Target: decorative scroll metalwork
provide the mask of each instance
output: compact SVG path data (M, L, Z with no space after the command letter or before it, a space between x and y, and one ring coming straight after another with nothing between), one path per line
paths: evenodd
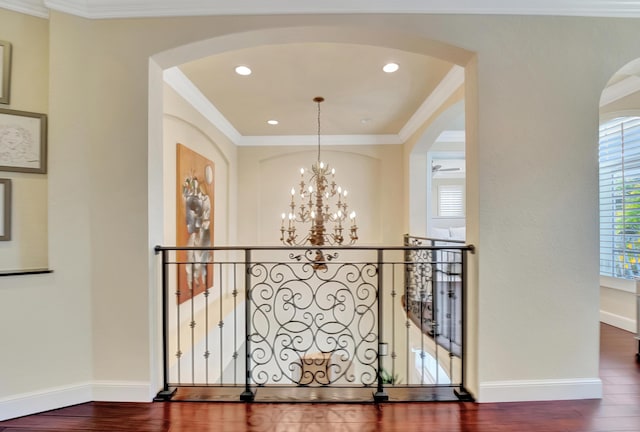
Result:
M377 378L377 278L378 270L375 264L336 263L337 254L325 254L322 267L318 269L315 251L307 251L302 255L290 255L294 262L269 264L261 263L251 265L250 272L253 280L249 297L251 302L250 358L252 382L260 386L270 384L291 384L309 386L324 386L332 384L356 384L366 386L375 385Z
M423 333L433 337L436 325L434 320L433 299L434 267L434 251L429 249L417 249L405 251L406 272L405 270L405 294L402 298L402 304L407 313L408 317L421 329ZM408 246L422 246L422 240L417 238L408 238L406 242Z
M451 246L453 249L419 249L406 251L405 294L401 300L409 319L422 330L424 334L433 338L442 346L456 356L461 356L462 322L461 302L462 278L462 256L461 251L455 249L451 243L413 237L407 237L404 242L408 246L422 246L423 242L428 242L431 247Z
M365 391L376 401L384 401L387 389L404 392L403 397L424 397L423 390L430 387L464 388L463 326L464 264L466 254L473 247L407 236L405 246L395 247L304 248L264 247L211 247L210 257L215 276L204 292L184 302L179 302L180 292L175 276L177 268L194 263L177 258L176 251L193 248L157 247L162 253L163 320L163 388L156 397L160 400L170 400L176 389L207 387L213 397L247 401L275 397L274 387L286 387L307 400L347 389ZM414 387L419 387L419 393L412 393Z

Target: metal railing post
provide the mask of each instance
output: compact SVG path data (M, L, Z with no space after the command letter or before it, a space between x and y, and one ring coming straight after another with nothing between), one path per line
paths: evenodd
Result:
M162 288L162 345L163 367L163 389L158 393L154 399L156 401L167 401L171 399L176 392L178 388L170 388L168 383L169 379L168 350L168 328L169 324L168 319L169 314L168 307L168 292L169 288L168 283L168 271L169 265L167 256L169 251L165 249L161 249L162 263L162 280L161 284ZM158 253L160 249L156 248L156 253Z
M256 398L250 387L251 369L251 365L250 361L251 355L251 347L250 342L251 334L250 309L251 295L251 253L250 249L246 249L245 252L245 349L246 353L245 376L245 390L240 396L240 400L246 402L251 402Z
M387 345L386 343L382 342L384 326L383 323L383 249L377 249L377 264L378 268L377 281L378 286L377 295L378 329L378 373L377 390L374 396L374 402L383 402L389 399L388 395L385 391L383 385L383 370L382 359L383 355L386 355Z
M467 356L466 352L467 348L467 334L466 327L468 323L467 314L467 289L468 283L467 258L468 250L461 250L462 283L461 292L461 312L462 316L461 337L461 384L459 389L454 389L454 394L462 401L472 401L474 400L471 394L467 391L465 383L466 379Z

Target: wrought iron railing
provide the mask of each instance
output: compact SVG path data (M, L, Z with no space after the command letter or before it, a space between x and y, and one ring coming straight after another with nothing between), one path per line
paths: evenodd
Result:
M406 389L446 387L466 396L464 373L464 303L466 254L474 248L463 244L442 246L419 244L425 240L407 237L407 246L387 247L215 247L211 248L157 247L156 251L162 255L164 386L157 399L170 399L176 388L223 388L238 400L253 401L260 389L370 388L376 401L398 398L411 399ZM207 257L207 261L193 260L194 256ZM439 300L444 291L447 301ZM207 251L195 254L187 251ZM447 278L440 276L446 270Z

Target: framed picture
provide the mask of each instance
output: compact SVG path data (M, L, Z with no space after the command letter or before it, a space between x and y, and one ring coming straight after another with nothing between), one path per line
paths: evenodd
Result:
M11 240L11 179L0 179L0 241L7 241Z
M210 160L182 144L177 144L176 203L176 246L213 247L214 229L214 163ZM203 292L213 285L213 261L212 251L188 250L190 251L177 251L178 270L178 302L182 303Z
M45 114L11 110L0 109L0 171L6 171L32 173L46 173L47 165L47 118Z
M10 86L11 64L11 43L4 41L0 41L0 104L9 104L10 100Z

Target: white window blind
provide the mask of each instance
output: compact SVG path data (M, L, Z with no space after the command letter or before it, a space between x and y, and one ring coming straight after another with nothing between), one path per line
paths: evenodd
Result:
M438 188L438 216L443 217L464 217L464 193L462 185L440 185Z
M600 274L622 278L632 278L640 275L640 117L623 117L604 123L600 126L599 141L599 193L600 215Z

